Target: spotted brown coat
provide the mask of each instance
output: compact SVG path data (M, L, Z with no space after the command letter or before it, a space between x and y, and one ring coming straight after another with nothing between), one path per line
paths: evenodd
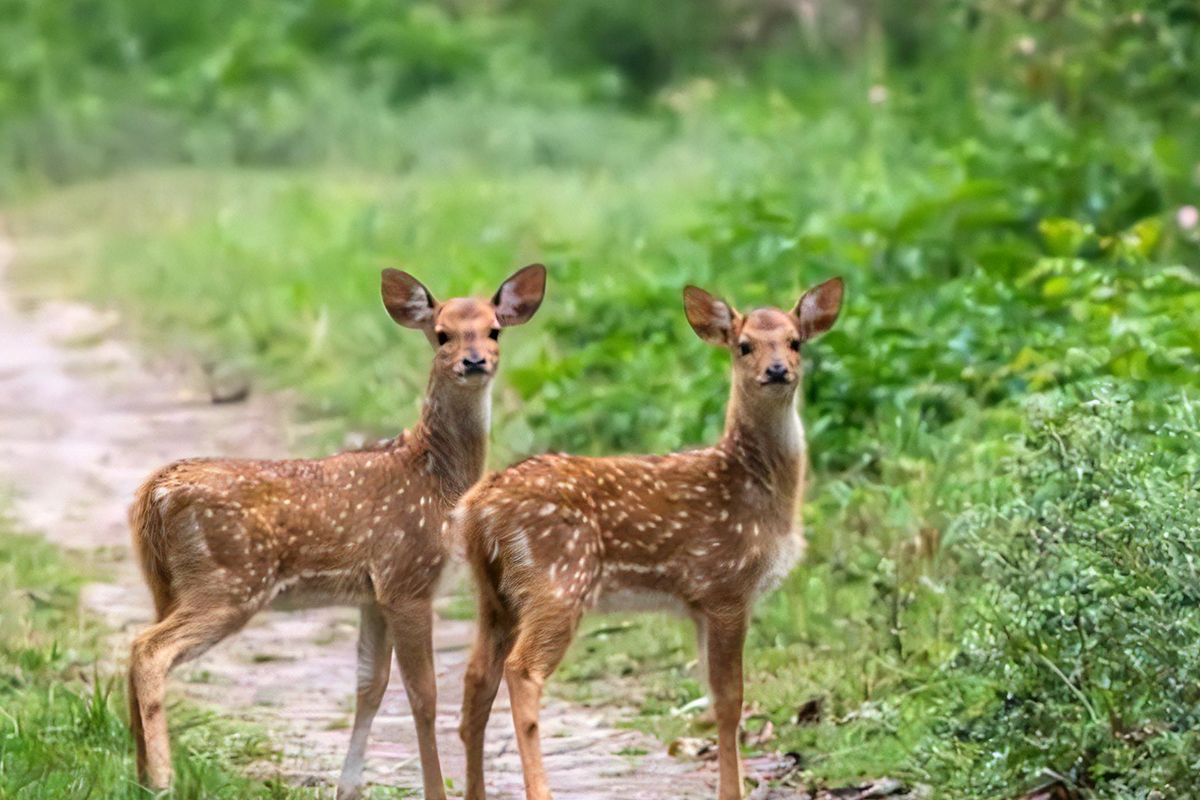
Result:
M481 630L466 678L461 733L468 757L467 799L482 800L485 795L482 762L483 733L502 674L508 685L529 800L548 800L550 794L539 751L538 710L542 686L565 652L582 614L589 609L667 608L687 614L696 621L702 658L707 659L719 728L720 799L732 800L742 793L736 740L742 701L742 649L747 621L754 600L779 582L800 559L805 545L794 514L802 495L806 458L803 430L795 403L802 343L829 329L838 316L844 287L835 278L808 291L791 311L763 308L743 316L704 291L689 286L684 296L688 320L700 338L729 350L734 360L732 388L724 435L714 447L669 455L590 458L561 455L537 456L485 478L465 495L451 518L478 582Z
M448 511L483 472L490 419L490 386L499 362L499 330L526 322L540 306L545 286L545 268L534 264L510 276L491 300L456 298L440 304L418 280L398 270L385 270L381 278L384 307L398 324L423 331L434 350L434 361L419 422L411 431L375 447L321 459L273 461L198 459L178 462L161 469L140 488L130 514L134 545L154 599L158 621L134 640L130 669L130 703L139 777L153 788L164 788L172 781L164 702L167 672L241 628L253 615L269 605L356 604L363 610L358 645L358 698L350 748L338 787L339 800L361 796L363 757L370 727L387 684L393 649L414 711L426 798L445 798L434 732L436 689L432 661L432 595L447 555L445 531Z

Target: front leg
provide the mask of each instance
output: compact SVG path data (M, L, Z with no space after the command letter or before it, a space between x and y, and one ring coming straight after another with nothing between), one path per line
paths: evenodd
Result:
M362 795L362 776L365 753L370 729L389 682L392 645L385 620L375 603L362 606L357 653L357 693L354 725L347 757L338 783L337 800L358 800Z
M719 800L741 800L743 788L742 768L739 750L739 729L743 704L743 650L747 624L745 612L738 610L721 614L710 614L707 618L707 664L718 728Z
M393 634L398 665L405 685L416 728L424 785L425 800L445 800L446 796L440 765L436 735L437 692L432 643L432 602L426 599L406 603L402 608L389 612L388 618Z

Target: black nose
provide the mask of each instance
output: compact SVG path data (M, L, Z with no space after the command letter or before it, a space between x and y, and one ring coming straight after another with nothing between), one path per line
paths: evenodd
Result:
M481 357L464 357L462 363L465 374L471 374L486 373L486 360Z
M788 370L786 366L780 363L773 363L765 370L765 376L768 382L782 382L786 381L788 374Z

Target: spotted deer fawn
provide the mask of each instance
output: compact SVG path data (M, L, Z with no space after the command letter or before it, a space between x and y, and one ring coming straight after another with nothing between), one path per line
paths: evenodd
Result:
M131 513L133 542L153 598L158 621L134 640L129 673L131 716L140 778L152 788L166 788L172 777L164 702L166 677L173 667L197 656L244 625L257 612L278 600L305 605L361 605L356 713L348 753L338 786L338 800L360 797L367 735L388 683L393 648L408 693L417 730L425 798L445 798L435 736L436 690L431 637L431 599L446 556L445 518L458 499L483 473L490 416L490 386L499 362L500 329L528 322L543 300L546 273L542 265L531 265L509 277L491 300L457 298L439 304L418 280L392 268L382 273L382 297L388 313L399 325L423 331L436 352L420 419L412 430L373 448L315 460L260 461L203 459L179 461L159 471L139 489Z
M715 447L669 455L593 458L553 455L535 457L487 477L466 493L453 515L453 534L461 536L479 594L479 633L466 677L460 734L467 749L467 800L484 799L483 734L502 674L507 682L528 799L550 799L538 738L541 688L566 651L582 614L589 609L663 608L680 611L695 619L701 658L706 660L719 730L720 800L740 798L742 783L737 741L743 700L742 651L750 611L756 598L776 585L799 560L805 547L794 517L803 489L806 457L803 431L796 406L802 344L829 329L839 314L844 284L836 278L807 291L789 313L765 307L744 316L700 289L688 286L683 295L688 321L702 340L729 350L733 357L732 389L723 437Z

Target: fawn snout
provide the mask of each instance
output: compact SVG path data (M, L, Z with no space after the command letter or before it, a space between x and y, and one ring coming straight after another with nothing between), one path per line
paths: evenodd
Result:
M764 371L760 381L764 384L789 384L794 381L795 377L794 372L786 365L781 362L772 362Z
M491 371L488 366L487 360L473 351L472 351L462 358L460 369L463 376L482 375L489 375Z

